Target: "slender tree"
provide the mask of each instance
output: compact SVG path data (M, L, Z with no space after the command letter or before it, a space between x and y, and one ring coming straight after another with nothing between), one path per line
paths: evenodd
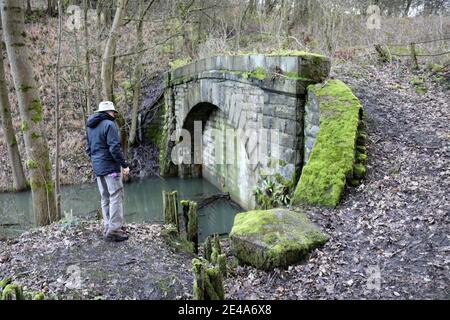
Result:
M133 94L132 119L131 127L129 137L129 145L133 145L136 139L137 123L139 101L141 90L142 66L142 61L144 53L143 27L145 15L156 0L152 0L146 7L144 0L139 0L139 16L136 27L137 41L136 52L137 50L136 65L134 70L133 79Z
M88 0L83 0L83 18L84 24L83 28L84 34L84 47L85 52L84 59L85 69L84 76L85 96L86 110L87 114L91 114L91 90L90 86L91 78L90 53L89 44L88 16L88 8L89 10Z
M26 162L29 172L30 183L32 194L33 209L37 225L46 225L59 219L57 212L51 170L51 165L47 141L43 131L43 110L33 69L30 63L31 59L26 44L26 34L24 26L24 14L23 1L11 0L1 0L1 16L4 38L16 91L22 124L22 128L27 158Z
M118 31L122 23L123 13L124 13L127 0L118 0L117 5L116 11L112 26L105 47L102 62L101 74L102 82L102 93L103 99L108 100L113 100L113 83L114 61L114 56L116 51L116 47L118 36Z
M62 32L62 7L61 0L58 0L57 4L58 8L58 31L57 40L58 44L57 51L56 74L56 81L55 88L56 93L55 98L56 98L55 105L55 133L56 141L55 164L55 191L56 203L57 215L61 216L60 186L60 145L61 139L60 130L61 132L60 123L60 67Z
M103 100L108 100L114 102L113 87L115 60L116 46L119 36L118 32L120 27L123 23L123 17L127 1L128 0L118 0L115 15L105 47L103 56L101 69L102 89L102 96ZM119 128L122 148L125 154L127 154L127 145L128 141L125 129L125 122L122 116L119 114L117 121Z
M25 190L27 187L27 181L23 169L23 167L13 126L10 103L9 102L8 93L4 70L3 55L3 49L0 52L0 118L4 133L8 151L8 155L13 175L13 184L14 190L19 191Z
M58 0L47 0L47 14L50 16L54 16L56 12L56 1Z

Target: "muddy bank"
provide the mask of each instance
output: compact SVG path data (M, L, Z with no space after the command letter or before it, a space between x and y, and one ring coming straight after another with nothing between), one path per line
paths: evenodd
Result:
M120 243L108 243L102 240L102 226L99 222L72 220L33 230L14 240L0 241L0 279L11 275L14 281L30 291L42 291L48 299L190 299L192 290L191 255L168 244L164 227L159 225L127 225L127 229L130 233L130 240Z

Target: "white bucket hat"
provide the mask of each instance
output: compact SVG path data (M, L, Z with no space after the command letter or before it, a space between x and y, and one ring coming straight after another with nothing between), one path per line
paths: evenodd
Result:
M102 112L109 111L113 111L117 113L117 112L113 103L114 102L108 101L102 101L99 105L99 109L95 112Z

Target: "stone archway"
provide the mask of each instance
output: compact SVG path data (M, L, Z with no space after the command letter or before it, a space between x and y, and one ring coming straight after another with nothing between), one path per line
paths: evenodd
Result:
M188 147L188 160L178 164L179 177L202 177L220 189L230 193L231 197L243 207L253 206L252 188L255 184L256 175L252 170L249 160L248 148L252 145L246 137L246 131L233 122L233 117L222 108L207 102L203 102L194 106L189 112L183 122L181 136L190 140L190 147L186 143L178 145L174 148L183 148ZM246 117L242 113L240 117Z
M260 170L265 170L270 161L282 162L290 166L288 179L294 178L303 166L303 125L307 86L324 80L329 73L330 62L326 57L299 52L291 56L265 56L261 55L249 56L215 57L201 60L177 69L167 75L165 91L166 109L165 144L161 158L164 163L162 174L176 174L182 176L197 176L201 173L222 190L230 192L231 198L246 209L254 208L254 202L249 200L252 196L252 189L258 180ZM189 150L189 155L182 154L181 159L188 159L189 166L180 166L173 161L172 152L179 146L174 143L184 130L192 136L196 129L192 124L196 121L201 122L201 139L207 141L208 135L204 136L204 128L209 135L208 123L212 130L215 123L223 123L222 130L240 130L234 148L233 162L246 162L244 170L231 164L226 174L211 167L204 171L201 165L204 159L196 153L192 138L190 144L183 140ZM201 147L200 154L209 150ZM196 166L196 158L202 162ZM225 170L226 166L220 169Z

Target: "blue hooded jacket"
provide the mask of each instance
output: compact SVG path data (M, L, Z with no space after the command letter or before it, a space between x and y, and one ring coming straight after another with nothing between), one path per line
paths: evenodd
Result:
M86 136L87 140L86 149L86 153L91 159L94 172L98 177L105 176L115 172L120 174L121 168L128 168L128 165L125 161L121 148L119 137L118 128L115 122L115 119L106 113L101 112L93 114L89 117L86 124L87 128L87 132Z

